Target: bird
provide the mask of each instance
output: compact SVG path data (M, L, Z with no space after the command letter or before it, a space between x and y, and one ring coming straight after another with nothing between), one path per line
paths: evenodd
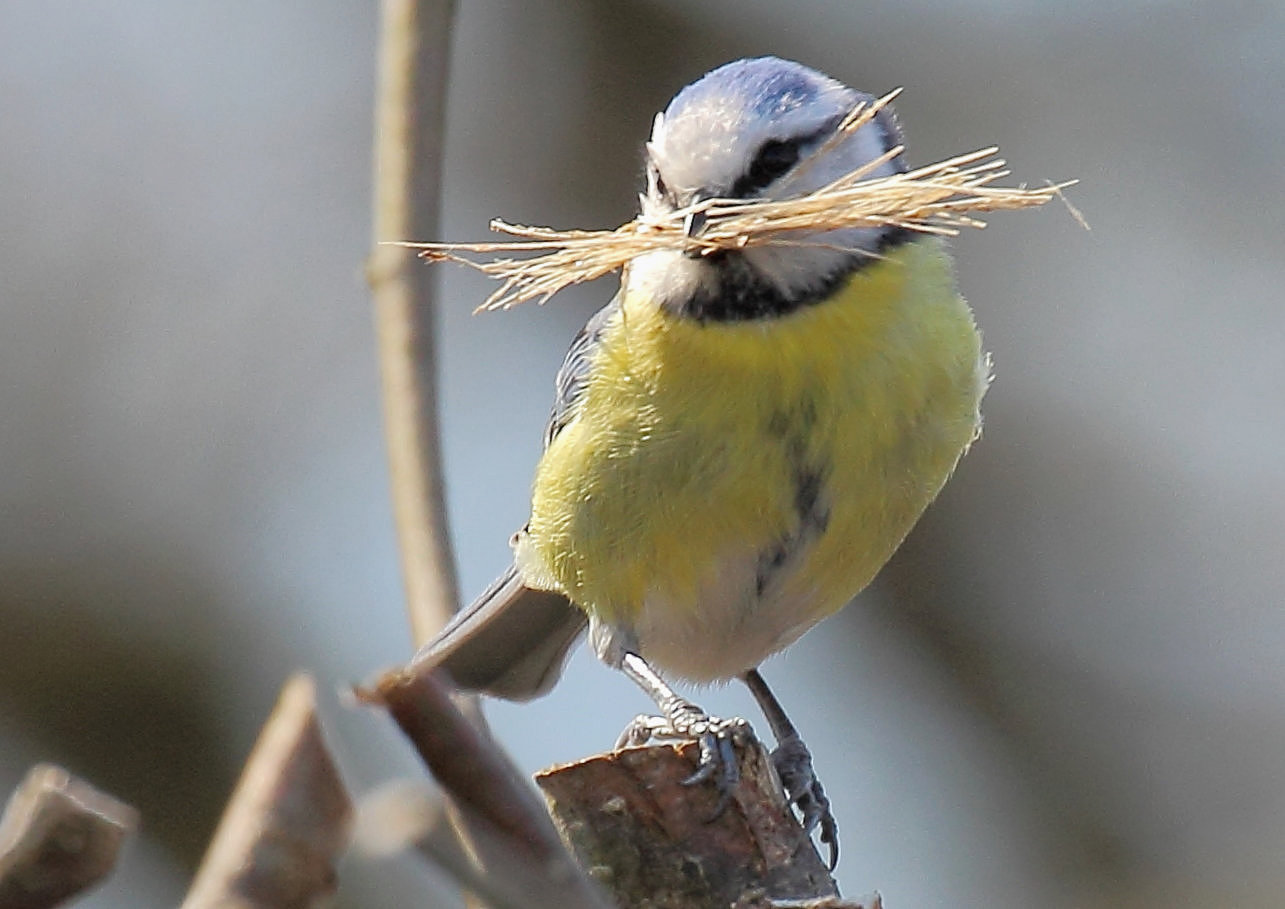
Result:
M445 669L457 686L511 700L528 700L549 691L586 626L597 657L635 681L655 702L660 714L631 722L622 743L665 737L696 739L701 748L692 784L713 780L726 796L739 779L732 745L752 735L745 720L713 718L672 686L742 680L756 698L778 743L771 756L789 800L838 861L837 823L807 749L758 667L854 598L887 562L981 432L980 403L990 381L990 363L970 308L957 290L953 261L941 237L892 225L801 232L784 243L711 250L700 246L645 252L624 267L619 292L578 332L555 379L555 397L533 483L529 522L512 537L512 565L415 656L411 665ZM901 153L902 133L890 106L854 131L839 134L846 116L875 99L802 64L768 56L727 62L681 90L655 119L645 150L646 186L639 199L642 217L663 218L712 200L784 200L805 194L871 162L870 179L906 172ZM685 229L698 239L704 219L689 215Z

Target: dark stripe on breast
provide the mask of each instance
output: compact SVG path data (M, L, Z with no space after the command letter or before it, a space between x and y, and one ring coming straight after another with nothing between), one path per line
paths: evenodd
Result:
M830 508L825 488L830 466L828 462L809 458L804 440L812 433L816 420L814 401L804 398L792 413L778 413L773 416L766 427L768 439L784 447L789 472L788 479L793 489L793 504L797 523L771 545L759 552L756 567L756 594L761 597L783 568L795 557L802 554L810 544L825 533L830 519Z

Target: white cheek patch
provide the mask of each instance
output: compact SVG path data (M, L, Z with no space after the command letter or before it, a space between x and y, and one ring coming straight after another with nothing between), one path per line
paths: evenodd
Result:
M712 283L716 276L714 270L706 263L672 250L661 250L638 257L629 264L623 283L626 294L632 298L637 296L656 306L664 306L672 301L689 300L699 292L712 290Z

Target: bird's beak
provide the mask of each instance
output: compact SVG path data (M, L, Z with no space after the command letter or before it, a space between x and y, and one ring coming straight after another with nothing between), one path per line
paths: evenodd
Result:
M706 212L702 210L690 212L686 217L684 224L684 231L687 238L695 240L703 230L708 220ZM699 259L704 253L704 247L694 243L687 247L685 254L688 258Z
M689 239L697 237L705 227L708 219L706 211L695 211L688 214L684 223L684 230L686 235Z

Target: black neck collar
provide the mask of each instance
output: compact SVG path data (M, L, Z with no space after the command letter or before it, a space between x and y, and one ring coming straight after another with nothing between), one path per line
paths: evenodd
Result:
M718 271L716 280L683 301L670 303L667 308L677 315L701 322L735 322L782 317L806 307L824 302L852 274L878 261L877 257L912 240L918 234L903 228L894 228L883 232L874 255L854 254L839 267L802 292L787 295L752 268L740 253L729 251L719 252L706 257L706 262Z

